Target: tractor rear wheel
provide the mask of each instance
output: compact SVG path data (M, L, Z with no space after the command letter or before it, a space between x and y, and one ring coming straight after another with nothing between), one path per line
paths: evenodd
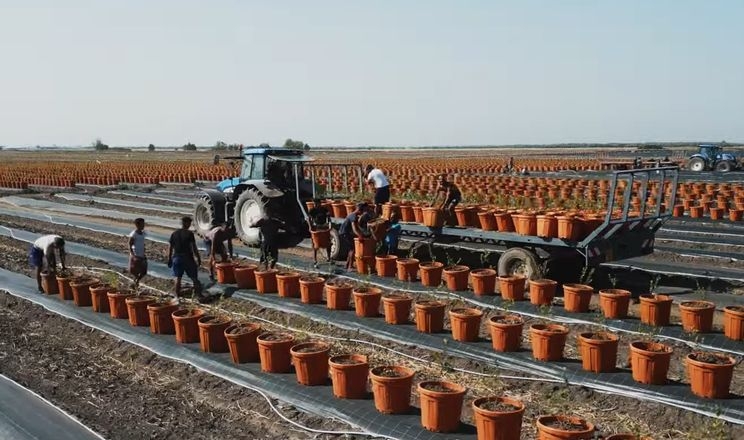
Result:
M337 230L332 227L330 231L331 253L331 257L332 261L346 260L347 255L349 250L340 238L340 236Z
M734 166L731 162L727 161L722 161L717 163L715 167L715 171L720 172L724 172L724 173L732 171L734 167Z
M524 276L527 281L543 278L544 274L538 262L539 260L536 254L526 249L518 247L507 249L499 258L498 263L498 276Z
M244 244L249 245L256 245L260 244L260 228L253 226L255 222L264 217L266 212L265 205L266 203L262 196L256 191L251 189L247 189L241 193L236 202L234 218L235 230L237 235Z
M196 202L194 206L194 224L196 232L198 235L203 237L215 226L224 220L222 211L219 209L208 195L202 194Z
M699 157L694 157L688 160L688 169L695 172L700 172L705 171L706 167L706 165L705 160Z

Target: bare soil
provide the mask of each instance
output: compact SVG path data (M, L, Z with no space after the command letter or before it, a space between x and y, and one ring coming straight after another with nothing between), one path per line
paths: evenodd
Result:
M730 365L731 361L728 357L720 355L714 353L704 352L697 352L690 355L691 358L700 362L717 365Z
M33 390L82 421L87 426L110 440L128 440L133 438L172 439L287 439L319 438L313 434L301 431L282 421L272 412L267 402L251 391L199 371L188 365L160 358L152 353L47 311L41 307L5 293L0 293L0 372L26 387ZM305 414L288 405L273 401L286 416L304 425L319 429L346 430L351 428L339 422ZM340 436L325 436L321 438L349 438Z
M519 407L503 402L493 400L489 400L482 403L477 407L488 411L499 412L511 412L519 410Z
M436 382L427 382L427 383L420 385L425 389L431 391L443 393L454 393L457 391Z
M559 429L566 431L585 431L590 428L586 423L573 420L566 419L560 418L562 419L555 418L543 423L544 425L552 428Z

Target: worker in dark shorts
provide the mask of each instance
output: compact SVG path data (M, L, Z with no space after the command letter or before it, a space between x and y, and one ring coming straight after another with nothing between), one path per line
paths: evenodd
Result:
M141 279L147 274L148 264L145 252L145 246L146 232L144 231L145 225L145 221L142 217L134 220L135 228L128 236L129 260L129 272L134 278L134 286L137 288Z
M37 284L39 292L43 292L41 280L41 273L44 267L45 261L47 270L51 273L56 273L56 260L55 251L59 254L62 270L66 270L65 261L65 242L63 238L57 235L46 235L40 237L31 244L29 251L29 262L31 266L35 268Z
M446 175L443 175L440 180L438 187L436 190L436 194L431 206L436 206L436 203L439 198L440 194L444 194L443 202L437 208L444 210L446 217L450 222L454 215L454 209L461 200L462 197L459 188L452 182L447 181Z
M282 225L281 221L273 217L269 211L267 210L264 216L257 221L255 226L260 228L261 246L261 252L259 265L263 264L266 270L275 268L278 258L279 230Z
M233 250L232 239L234 235L225 221L221 224L213 228L205 234L204 244L205 244L209 257L210 280L214 282L214 276L216 257L218 254L220 257L220 262L226 262L233 258Z
M184 217L181 219L182 227L171 234L169 242L168 259L168 267L172 268L173 276L176 278L175 283L175 297L180 297L182 276L185 274L192 280L194 288L194 293L199 299L203 299L202 292L202 286L198 278L198 269L201 264L201 257L197 248L195 238L193 233L190 229L192 222L191 217Z
M377 216L381 215L382 205L390 201L390 194L389 181L383 172L383 171L370 165L366 167L367 178L366 179L368 183L375 188L374 202L375 206L375 215Z
M330 230L331 227L330 222L330 214L326 208L322 206L320 200L316 199L314 202L314 207L309 210L307 221L310 232L325 230ZM331 255L332 249L330 239L325 249L328 263L332 262ZM317 268L318 266L317 254L320 249L315 247L313 242L313 249L314 267Z
M339 235L341 243L348 249L346 264L346 271L353 270L355 253L354 240L355 237L362 238L366 237L359 221L366 213L368 206L364 201L357 204L355 211L348 215L342 224L339 229Z

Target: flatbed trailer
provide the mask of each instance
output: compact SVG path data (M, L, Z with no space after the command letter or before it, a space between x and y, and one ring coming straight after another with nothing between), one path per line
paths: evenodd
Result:
M656 231L670 218L675 203L679 169L675 166L637 169L613 172L612 183L607 194L606 214L603 222L579 241L575 241L518 234L513 232L487 231L475 228L453 227L432 228L416 223L401 222L403 239L426 242L431 245L476 243L483 252L499 252L498 272L500 276L520 274L530 279L543 278L545 270L571 258L580 258L585 266L596 266L603 263L646 255L653 252ZM647 210L646 205L650 195L651 185L657 188L653 210ZM344 254L337 234L333 234L335 256ZM639 212L631 212L633 195L641 199ZM340 218L334 218L333 222L336 227L344 221Z

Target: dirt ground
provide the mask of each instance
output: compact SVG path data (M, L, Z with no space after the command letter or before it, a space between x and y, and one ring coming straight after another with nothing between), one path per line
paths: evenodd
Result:
M486 378L455 372L451 368L461 368L482 373L493 374L492 368L466 359L443 358L441 354L414 347L381 341L382 346L410 354L417 358L431 360L435 365L424 365L385 351L381 358L380 349L361 344L336 342L333 349L340 352L360 352L386 361L410 365L416 369L418 379L436 378L443 377L469 386L469 396L498 393L502 392L523 399L528 405L528 411L525 416L525 439L535 438L530 421L540 414L558 411L568 411L581 414L593 421L601 421L604 431L638 430L664 436L658 438L699 438L726 439L744 436L744 428L732 427L718 421L660 405L597 393L588 389L533 382L502 380L495 377ZM285 312L263 308L249 301L230 300L222 301L219 306L236 313L257 315L270 320L288 325L303 332L329 333L335 336L375 341L375 338L329 328L327 324L314 322ZM26 263L26 244L7 238L0 238L0 266L18 272L29 274L30 270ZM76 256L71 256L69 265L107 266L103 263ZM645 422L634 417L638 410L659 415L651 422ZM62 349L55 349L48 355L63 358L56 363L65 362L72 352ZM46 396L41 385L28 378L22 378L21 382ZM162 289L167 289L170 281L146 278L145 283L151 283ZM184 415L180 410L176 420L170 419L161 421L162 426L168 426L172 423L180 423ZM269 436L256 438L269 438L278 431L272 427L264 433L258 425L255 432ZM67 402L65 408L77 406L75 400L65 394L61 402ZM472 416L469 407L465 405L462 420L469 421ZM568 343L566 357L575 359L576 353ZM283 436L290 438L307 438L298 433L291 433ZM158 383L162 380L158 372L154 372L152 380ZM230 436L227 429L219 438L246 438ZM59 381L56 385L63 388L67 387L68 381ZM94 236L91 243L104 247ZM412 402L417 405L417 396L413 393ZM675 378L676 370L670 372L670 378ZM34 322L37 318L31 317L27 322ZM80 361L86 366L90 359ZM200 427L188 426L198 432ZM134 395L145 395L145 391ZM45 324L42 333L48 328Z

